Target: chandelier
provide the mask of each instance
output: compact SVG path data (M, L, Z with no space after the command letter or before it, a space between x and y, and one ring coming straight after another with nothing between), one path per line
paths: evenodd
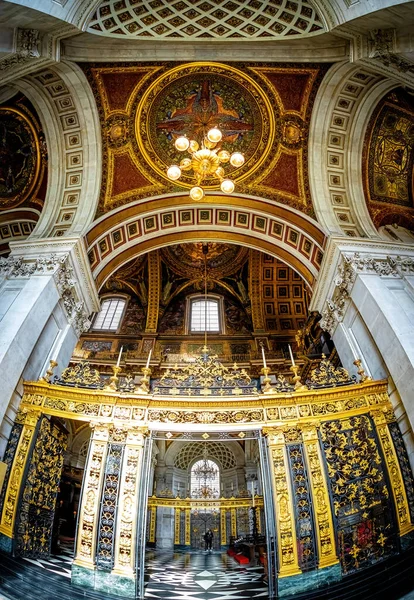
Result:
M191 493L194 497L202 499L213 498L218 496L218 490L212 488L212 483L217 480L218 470L212 461L208 461L208 451L206 443L203 448L203 457L202 462L195 467L192 472L193 475L197 481L199 487Z
M181 177L182 171L188 171L193 170L197 185L192 187L190 191L190 197L195 201L201 200L204 196L203 182L208 178L217 179L220 184L221 191L229 194L233 192L235 187L234 183L230 178L226 177L224 169L221 165L229 162L234 167L241 167L244 163L245 159L243 154L239 152L234 152L231 154L226 150L221 149L219 144L222 139L222 133L218 127L213 127L204 135L200 145L197 141L188 139L186 136L180 136L175 141L175 147L178 151L183 152L188 151L190 157L183 158L179 165L171 165L167 171L167 176L170 180L175 181Z

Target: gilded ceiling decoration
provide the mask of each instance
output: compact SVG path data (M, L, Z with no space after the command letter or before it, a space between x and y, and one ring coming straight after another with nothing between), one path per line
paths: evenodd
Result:
M365 185L368 206L375 225L378 226L395 223L414 230L413 177L414 151L414 112L412 96L400 88L386 96L379 104L373 115L367 132L364 157Z
M310 2L304 0L203 0L103 0L89 22L88 32L115 37L140 38L149 39L153 38L186 39L259 39L306 36L322 33L325 28L318 14Z
M93 88L100 111L104 151L104 164L101 196L98 211L99 215L132 201L157 195L185 191L194 185L194 179L185 172L179 182L169 181L166 171L173 162L179 163L182 157L173 144L178 134L199 137L213 124L219 126L224 134L225 147L229 152L240 151L245 155L245 163L240 167L226 166L226 172L237 183L237 191L243 194L251 194L284 203L313 216L308 182L307 165L308 128L314 97L328 65L291 65L257 64L247 65L212 63L196 63L184 64L151 63L136 65L85 65L84 69ZM206 189L217 189L217 184L207 182Z
M18 206L23 203L38 182L41 160L40 145L37 133L28 115L14 107L1 106L0 112L0 209L8 209Z
M38 219L43 206L46 191L47 175L47 153L44 135L34 109L30 102L23 96L19 94L0 107L0 253L8 251L8 242L13 239L27 237L32 231ZM18 208L18 213L13 211Z
M175 245L166 247L161 250L163 259L170 268L178 274L190 278L200 278L203 272L204 264L203 244L199 242ZM218 278L228 276L238 271L247 259L249 250L247 248L233 244L210 242L208 246L207 265L209 276L214 278Z

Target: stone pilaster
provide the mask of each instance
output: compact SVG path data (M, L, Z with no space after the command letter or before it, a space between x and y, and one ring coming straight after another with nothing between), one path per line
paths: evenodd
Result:
M92 570L94 569L95 561L96 545L98 522L98 517L100 502L100 493L104 476L105 460L109 435L109 425L103 425L95 424L93 430L85 471L82 495L80 503L77 539L75 554L74 567L78 566ZM77 584L77 568L72 569L72 580Z
M282 577L294 575L301 573L298 562L297 539L294 519L294 515L292 489L289 472L289 467L286 455L285 439L282 431L279 432L275 429L265 431L267 432L270 454L272 462L272 468L275 503L275 518L277 525L277 532L279 556L279 576Z

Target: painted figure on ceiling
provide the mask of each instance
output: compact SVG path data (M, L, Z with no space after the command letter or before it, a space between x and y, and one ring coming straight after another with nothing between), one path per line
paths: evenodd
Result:
M204 80L196 91L187 98L185 107L176 109L167 115L166 119L157 123L157 129L165 131L168 137L173 138L184 133L199 140L210 128L219 126L223 134L223 141L233 142L245 132L252 131L253 125L243 120L243 115L238 114L235 110L225 108L219 93L214 90L210 80Z

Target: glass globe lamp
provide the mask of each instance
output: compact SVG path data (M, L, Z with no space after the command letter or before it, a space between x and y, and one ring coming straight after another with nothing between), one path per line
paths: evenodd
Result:
M220 187L221 187L222 192L230 194L231 193L234 191L235 185L233 181L229 179L224 179L222 182Z
M194 186L196 187L191 188L190 193L190 197L195 201L200 201L204 196L204 192L202 188L198 186Z
M216 127L215 127L211 129L210 129L207 134L207 138L210 142L215 143L219 143L222 138L222 134L220 130Z
M183 136L181 136L175 140L175 145L176 149L180 151L184 151L187 150L190 144L190 143L187 137Z
M167 171L167 176L170 180L174 181L179 179L181 175L181 170L177 165L173 165L169 167Z
M183 170L187 170L191 168L191 159L189 158L185 158L181 160L180 164L180 168Z
M225 150L222 150L218 152L217 156L219 157L220 161L221 162L225 163L229 161L230 157L230 153L229 152Z
M242 154L238 152L234 152L230 157L230 164L235 167L239 167L243 165L245 161L243 154Z

